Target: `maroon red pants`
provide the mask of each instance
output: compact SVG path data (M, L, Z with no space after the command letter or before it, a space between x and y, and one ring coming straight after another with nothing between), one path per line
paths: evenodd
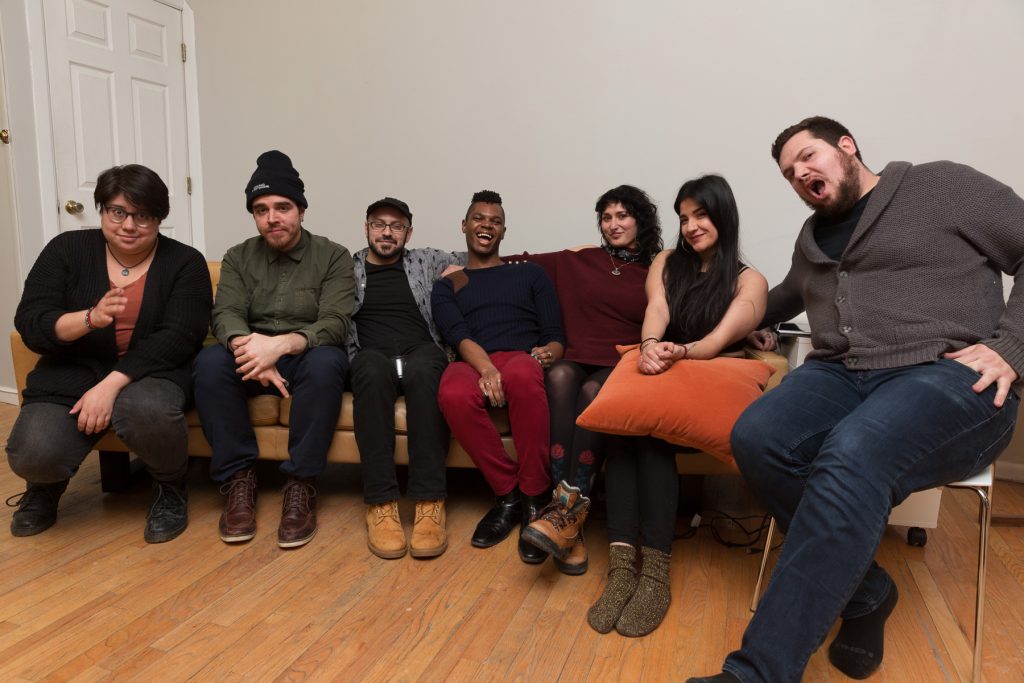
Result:
M549 475L549 415L543 370L534 358L522 351L505 351L489 354L491 361L500 372L507 402L510 424L518 462L512 459L504 449L499 433L487 414L487 401L479 387L480 374L466 362L452 362L442 374L438 395L438 403L454 435L481 471L496 495L505 495L518 485L522 493L533 496L545 494L552 487Z

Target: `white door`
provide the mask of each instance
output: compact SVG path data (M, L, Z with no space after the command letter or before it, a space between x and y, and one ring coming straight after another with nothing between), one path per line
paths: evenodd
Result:
M157 172L170 190L170 214L160 230L182 242L191 243L190 213L187 182L187 140L181 11L152 0L45 0L44 14L54 148L61 231L100 225L92 197L97 174L114 165L141 163Z

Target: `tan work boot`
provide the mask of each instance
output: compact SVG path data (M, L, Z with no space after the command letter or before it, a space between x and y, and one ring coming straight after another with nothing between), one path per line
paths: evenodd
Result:
M432 500L416 501L415 518L410 543L410 554L415 558L426 558L439 556L447 549L446 515L444 499Z
M369 504L367 508L366 519L368 538L368 546L372 553L384 559L396 559L405 555L407 551L407 543L399 515L398 502L394 500L389 502L377 504Z
M588 556L583 534L582 529L580 529L577 539L570 551L564 558L553 557L553 560L558 570L567 575L582 575L588 570Z
M573 551L581 537L581 530L590 508L591 500L581 494L581 490L561 480L553 493L552 501L541 510L537 518L522 531L522 538L529 543L546 551L559 560L565 560ZM587 560L581 541L580 548L583 552L583 561Z

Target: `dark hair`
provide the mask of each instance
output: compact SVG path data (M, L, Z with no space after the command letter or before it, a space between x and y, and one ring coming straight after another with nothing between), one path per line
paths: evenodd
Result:
M814 116L805 119L787 128L778 135L771 148L771 154L777 164L779 162L782 148L792 137L801 132L807 131L815 138L823 140L834 147L838 147L839 140L843 137L849 137L856 142L849 130L839 122L823 116ZM856 158L863 162L859 146L857 145Z
M621 185L607 191L599 197L595 205L599 230L601 223L601 215L608 206L619 202L637 222L637 240L642 263L649 264L662 249L661 226L656 207L647 194L638 188L628 185Z
M130 164L107 169L99 175L94 192L94 200L99 210L119 194L123 194L126 199L140 209L153 215L161 221L167 217L170 210L168 189L157 173L144 166L136 164Z
M470 211L475 203L484 203L502 205L502 198L497 192L490 190L481 190L473 194L471 202L468 208L467 207L466 218L468 219ZM504 215L504 210L502 206L502 211Z
M707 175L685 182L681 187L673 205L679 214L682 201L690 198L704 209L717 230L718 236L707 270L702 274L702 258L689 246L680 230L675 250L666 259L663 278L670 316L670 328L683 331L680 342L692 341L703 337L721 321L734 296L735 284L741 267L738 248L739 216L733 192L725 179L717 175Z

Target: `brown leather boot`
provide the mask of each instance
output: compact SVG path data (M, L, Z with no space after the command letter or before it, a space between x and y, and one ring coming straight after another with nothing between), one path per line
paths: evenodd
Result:
M384 559L396 559L405 555L407 551L407 542L400 519L397 499L384 503L367 505L366 518L368 546L373 554Z
M591 502L589 498L581 495L580 489L561 480L552 495L552 501L541 510L538 517L523 530L522 539L548 552L557 560L564 560L574 549L589 511ZM583 552L584 563L586 559L584 547Z
M410 544L410 554L416 558L426 558L439 556L447 549L446 519L445 500L432 500L416 501L415 519Z
M256 535L256 516L257 482L254 469L250 468L233 473L232 477L221 485L220 492L226 496L225 507L219 522L219 532L221 540L227 543L245 542L251 540Z
M553 560L558 570L567 575L582 575L588 570L588 557L583 534L581 529L575 543L564 559L560 559L556 556Z
M278 531L278 545L282 548L292 548L304 545L312 539L317 530L316 508L314 478L300 479L290 476L282 491L283 495L282 514Z

